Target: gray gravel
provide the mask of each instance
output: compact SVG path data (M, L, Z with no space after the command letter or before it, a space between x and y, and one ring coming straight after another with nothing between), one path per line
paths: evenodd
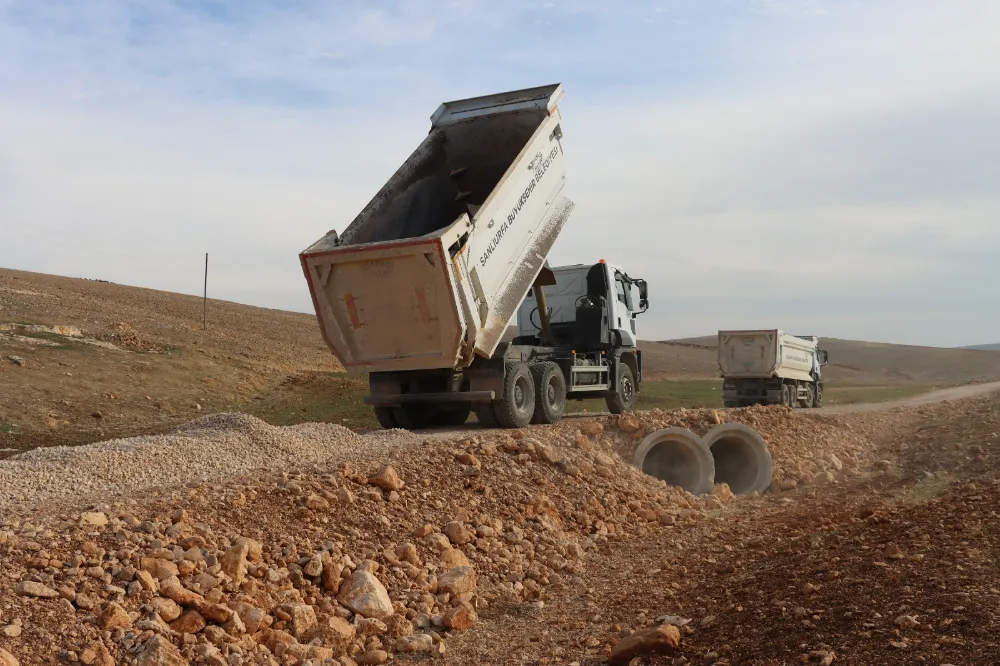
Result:
M107 499L147 488L172 486L223 479L261 470L289 470L316 465L338 464L343 461L382 457L401 447L419 443L420 439L405 430L390 430L361 435L335 424L312 423L283 427L272 426L252 416L232 413L223 413L204 417L180 426L174 434L117 439L83 446L40 448L0 461L0 515L31 510L45 503L79 502L97 496Z

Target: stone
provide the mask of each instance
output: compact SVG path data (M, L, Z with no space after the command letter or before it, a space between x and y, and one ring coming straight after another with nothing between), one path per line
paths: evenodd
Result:
M207 624L205 618L195 610L187 610L179 618L170 624L171 629L179 633L195 634L203 630Z
M639 431L642 425L636 417L628 414L620 414L618 418L618 423L619 429L626 433L635 433Z
M385 587L372 573L359 569L346 579L341 585L338 598L342 604L354 612L364 617L370 617L384 619L394 614L394 609Z
M11 653L4 649L0 647L0 666L20 666L19 660L14 657Z
M330 509L330 503L324 498L316 494L310 494L305 501L305 506L309 509L315 511L326 511Z
M116 603L112 602L105 605L97 619L97 623L103 630L121 629L125 629L132 626L132 621L130 617L123 607Z
M225 632L232 636L238 637L247 633L246 626L240 615L234 612L231 618L222 625Z
M374 475L368 479L368 483L374 485L387 491L397 491L402 488L402 484L395 469L390 465L384 467Z
M18 595L22 596L47 599L59 598L59 593L55 590L40 583L32 581L21 581L16 587L16 591Z
M287 611L291 617L291 632L294 637L301 642L306 642L311 639L318 626L317 618L313 607L306 604L295 604Z
M188 660L183 657L178 649L167 639L159 635L153 635L142 647L136 657L136 666L190 666Z
M416 566L420 566L421 562L415 545L411 543L406 543L396 548L396 556L400 561L407 562Z
M581 425L581 433L592 436L597 435L603 432L604 428L603 424L597 421L590 421Z
M461 550L454 548L449 548L441 553L440 558L442 564L445 569L450 569L458 567L467 567L472 565L467 557Z
M179 618L182 612L181 608L177 603L170 599L162 597L156 597L149 603L153 610L164 622L169 623Z
M314 578L319 576L322 574L324 566L322 556L322 555L318 553L309 559L309 560L303 568L303 573L310 578Z
M196 610L207 620L219 624L223 624L231 620L235 613L232 609L223 605L206 602L204 603L196 604Z
M80 526L86 528L98 528L107 526L109 521L107 515L102 512L82 512L79 521Z
M397 614L389 618L385 621L386 629L386 633L390 636L396 638L413 634L413 623L403 615Z
M475 590L477 585L475 570L470 566L462 566L451 569L438 579L438 591L456 595L467 593Z
M371 650L358 656L355 660L358 666L377 666L386 663L388 660L388 653L383 650Z
M380 620L373 618L364 618L358 623L358 627L362 634L370 636L377 635L382 635L388 632L388 628L385 623Z
M266 614L264 610L248 603L231 601L227 604L231 609L235 611L245 627L247 633L252 634L256 633L262 629L264 625Z
M473 538L472 534L467 530L463 523L456 521L451 521L444 526L444 532L451 544L458 545L463 545L469 543Z
M469 629L475 625L478 620L477 613L470 603L461 600L457 605L447 610L444 616L444 622L446 627L454 631L463 631Z
M192 607L205 601L203 597L184 588L177 577L171 577L160 582L160 591L161 595L166 597L185 607Z
M16 638L20 637L23 631L22 627L18 625L12 624L3 628L2 632L5 637L12 638Z
M428 634L417 634L399 638L396 643L396 651L402 653L429 653L433 651L434 647L434 642L432 637Z
M609 663L614 664L628 663L631 659L638 656L669 653L677 649L680 644L680 631L676 626L664 624L645 631L637 632L618 642L614 647L609 658Z
M345 651L350 644L354 641L357 631L355 626L344 619L339 617L333 616L324 621L318 628L317 635L321 640L323 644L332 647L336 652L341 653Z
M159 581L179 575L179 567L173 562L159 558L143 558L141 565L143 571L147 572Z
M157 593L159 589L158 580L149 571L143 570L136 571L135 580L141 585L142 589L150 592Z
M248 564L248 560L250 548L248 541L244 540L238 540L237 543L227 550L224 554L221 560L222 571L231 579L236 586L240 586L245 581Z
M343 565L339 562L334 562L330 561L324 565L321 577L321 583L325 591L332 593L337 593L340 589L343 570Z

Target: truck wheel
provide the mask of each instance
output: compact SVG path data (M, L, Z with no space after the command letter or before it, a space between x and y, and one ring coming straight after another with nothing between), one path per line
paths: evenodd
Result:
M461 407L454 407L440 410L436 415L434 420L437 425L446 426L459 426L465 424L471 412L471 408L466 405Z
M823 388L821 383L816 389L814 399L814 407L819 409L822 405L823 399Z
M529 365L535 388L535 405L533 417L530 423L541 424L554 424L560 421L566 408L566 388L565 379L559 365L553 362L542 362Z
M734 408L738 405L736 401L728 400L725 401L724 402L724 407L727 408Z
M613 414L620 414L634 409L636 398L635 381L631 370L627 364L619 362L618 367L618 374L617 391L607 394L605 399L608 410Z
M485 403L477 403L473 409L480 425L486 428L495 428L499 425L495 416L492 402L487 402Z
M522 362L508 362L505 367L504 390L501 399L493 403L493 410L497 421L501 427L510 428L519 428L529 424L533 415L535 407L535 390L531 372L526 364Z
M375 407L374 410L375 417L380 426L385 429L393 429L398 427L393 417L391 408L387 407Z
M793 385L785 384L783 387L783 404L788 407L794 409L796 405L795 393L795 389Z
M398 427L408 430L415 430L429 427L432 423L434 413L433 409L426 406L420 406L411 404L392 409L392 416Z

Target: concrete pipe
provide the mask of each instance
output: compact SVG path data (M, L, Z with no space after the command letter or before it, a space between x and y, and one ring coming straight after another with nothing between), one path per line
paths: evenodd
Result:
M711 490L715 473L713 459L703 440L687 429L675 427L654 431L644 438L635 452L633 461L634 465L645 473L662 480L670 485L679 487L693 494L703 494Z
M773 471L772 460L768 447L759 433L744 424L736 423L724 423L715 427L704 435L703 439L714 461L715 483L727 483L735 495L750 495L756 492L763 493L771 484Z

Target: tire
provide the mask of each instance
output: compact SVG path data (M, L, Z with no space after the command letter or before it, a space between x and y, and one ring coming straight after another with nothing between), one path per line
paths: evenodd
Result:
M808 386L809 392L808 398L802 402L802 408L811 408L815 407L816 403L816 387L811 384Z
M619 361L617 375L617 384L618 388L615 392L607 394L605 398L608 410L613 414L620 414L634 409L636 398L635 381L631 370L628 365L623 362Z
M731 401L724 401L724 408L733 408L737 407L737 401L733 401L729 400Z
M432 425L436 409L429 406L422 406L410 404L396 408L392 408L392 415L393 419L399 428L410 430L426 428Z
M559 365L553 362L542 362L529 365L535 388L535 405L531 424L554 424L560 421L566 409L566 388L565 379Z
M823 389L822 384L818 384L815 391L814 396L814 402L813 404L816 409L822 407L823 397Z
M374 410L375 417L380 426L384 429L393 429L398 427L393 416L392 409L388 407L375 407Z
M484 403L478 403L472 408L481 426L487 428L495 428L499 426L493 410L493 402L486 402Z
M439 410L434 419L435 425L446 426L459 426L466 423L472 410L469 406L443 408Z
M787 384L783 385L783 400L782 402L784 406L794 409L796 403L794 390L794 386Z
M505 366L504 389L501 399L493 402L493 411L499 426L506 428L519 428L528 425L531 421L535 407L535 392L533 378L527 364L522 362L508 362Z

